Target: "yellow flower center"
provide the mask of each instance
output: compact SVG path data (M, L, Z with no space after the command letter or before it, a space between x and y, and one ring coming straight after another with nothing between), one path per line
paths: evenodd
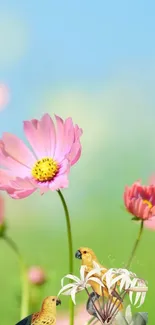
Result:
M32 169L32 176L37 180L41 182L49 181L52 180L57 173L59 169L59 167L56 161L51 158L46 157L42 159L37 161Z
M151 202L150 202L147 200L143 200L143 203L148 205L151 210L152 206Z

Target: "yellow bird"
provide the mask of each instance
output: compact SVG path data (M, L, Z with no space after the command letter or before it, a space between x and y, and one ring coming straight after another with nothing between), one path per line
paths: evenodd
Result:
M61 304L61 302L57 297L53 296L48 296L50 297L45 298L42 304L42 307L40 312L33 314L31 322L31 325L55 325L56 323L56 306L60 304Z
M56 323L56 306L62 303L61 302L56 296L50 296L46 298L45 298L42 304L41 310L38 312L28 316L17 324L15 325L55 325Z
M99 278L101 281L101 277L108 271L108 269L100 264L93 250L87 247L81 247L76 251L75 256L76 258L81 259L82 263L82 265L86 266L85 275L87 275L91 270L95 268L93 262L96 262L99 266L100 267L104 269L101 271L101 275L95 274L92 276ZM110 298L111 296L106 285L106 281L104 278L103 283L106 286L102 288L101 287L97 282L91 281L88 282L91 286L94 292L98 294L99 296L103 296L107 298ZM112 300L112 301L116 303L117 306L119 303L119 309L122 309L122 304L120 304L120 301L116 301L119 297L116 290L115 289L116 299L113 295Z

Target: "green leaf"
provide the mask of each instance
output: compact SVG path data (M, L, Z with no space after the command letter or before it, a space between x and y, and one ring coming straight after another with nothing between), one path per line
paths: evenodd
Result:
M140 221L140 218L139 218L135 216L131 219L135 221Z
M148 322L148 313L146 312L138 312L140 313L136 313L133 317L133 325L146 325Z

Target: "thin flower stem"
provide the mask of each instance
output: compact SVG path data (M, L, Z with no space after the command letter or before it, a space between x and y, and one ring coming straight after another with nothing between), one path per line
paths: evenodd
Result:
M96 317L93 316L85 325L89 325L92 324L92 323L95 319ZM97 321L98 321L98 320L97 319Z
M18 256L20 269L21 275L21 293L22 291L21 298L21 311L20 318L21 320L27 316L29 312L28 310L29 308L29 290L27 274L27 270L21 254L15 242L9 237L5 234L3 237L3 238L9 246L16 254Z
M140 241L144 226L144 223L142 219L141 223L140 228L138 235L138 236L134 245L133 249L131 253L131 255L128 262L126 266L126 268L127 270L130 266L136 251Z
M62 203L64 210L66 219L67 229L68 242L69 250L69 273L72 274L73 274L73 243L72 238L71 225L69 213L67 205L63 195L59 189L58 192L58 193ZM74 325L74 305L71 299L70 300L70 325Z

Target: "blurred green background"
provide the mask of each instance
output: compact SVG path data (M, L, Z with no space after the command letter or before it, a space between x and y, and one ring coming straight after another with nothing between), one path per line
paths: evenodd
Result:
M7 107L1 107L0 116L0 135L5 131L12 132L24 139L21 122L26 119L38 118L47 111L52 115L56 114L65 118L69 116L83 129L82 143L83 147L81 159L71 170L69 188L63 191L69 207L75 251L81 246L87 246L93 249L101 262L108 267L123 267L127 261L138 232L138 225L131 221L131 217L122 209L123 203L122 197L125 185L141 178L145 183L155 170L155 95L154 91L155 71L155 46L153 41L155 24L155 1L108 1L46 1L39 3L35 0L19 1L8 0L0 3L0 82L8 87L9 99ZM68 271L68 251L64 213L57 193L48 193L42 196L37 192L29 198L17 201L11 199L4 194L9 235L16 241L28 265L39 265L45 268L50 280L41 292L41 299L47 295L57 294L60 288L60 280ZM15 324L19 319L19 276L18 261L12 252L1 239L0 244L0 324L7 325ZM141 311L149 311L149 325L155 324L154 308L155 274L154 252L155 244L155 232L145 229L141 242L132 265L132 271L149 281L149 291ZM67 297L62 297L61 310L66 309L68 305ZM75 259L75 273L79 268L79 261ZM83 296L78 295L78 303L82 302ZM40 308L39 302L36 308Z

